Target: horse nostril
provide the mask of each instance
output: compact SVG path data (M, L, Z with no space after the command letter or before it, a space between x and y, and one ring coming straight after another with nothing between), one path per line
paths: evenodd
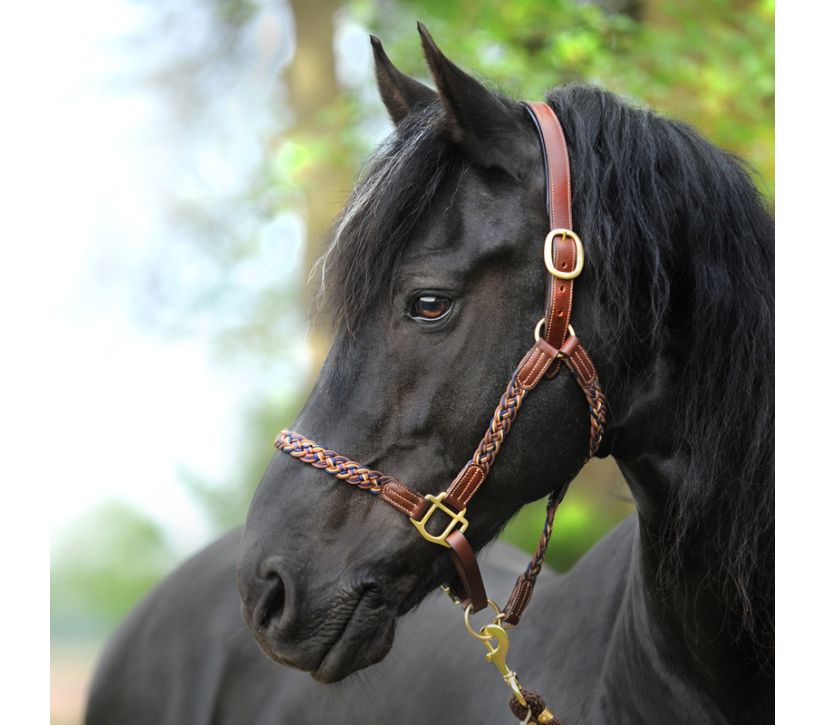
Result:
M259 566L259 577L265 580L270 580L279 579L280 577L277 566L277 560L273 557L269 557L261 562Z
M278 572L275 561L266 558L259 567L259 577L263 585L261 596L252 614L252 623L259 628L267 628L270 623L279 619L283 611L286 593L284 581Z

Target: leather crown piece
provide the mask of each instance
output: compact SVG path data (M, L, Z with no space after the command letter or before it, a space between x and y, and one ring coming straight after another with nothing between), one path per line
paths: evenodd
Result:
M593 362L570 326L574 281L583 268L584 252L581 240L572 230L572 204L570 170L566 143L561 125L552 109L546 103L524 103L524 107L537 129L544 163L550 230L544 242L544 259L549 275L544 315L535 327L535 343L518 365L471 460L464 466L446 490L436 495L423 495L390 476L367 468L292 431L282 431L274 443L277 448L344 481L369 491L409 517L413 525L427 541L447 547L458 575L458 584L453 586L453 596L475 612L485 609L488 600L474 551L464 534L470 524L465 516L468 505L484 483L515 419L525 395L544 379L554 377L564 365L572 372L587 399L590 411L590 436L588 459L594 455L602 439L606 412L606 404ZM503 623L517 624L529 601L544 559L556 510L566 490L566 486L549 497L546 522L530 564L519 578L503 611ZM450 519L441 533L433 534L427 527L437 511Z

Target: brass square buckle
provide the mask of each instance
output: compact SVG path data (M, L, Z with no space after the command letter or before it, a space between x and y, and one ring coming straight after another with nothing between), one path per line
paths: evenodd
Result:
M457 527L460 532L464 533L470 524L465 517L466 507L457 513L453 511L442 503L448 492L444 491L436 495L426 494L424 498L432 504L426 513L418 520L410 518L412 523L425 540L449 548L446 539ZM451 520L440 534L436 536L431 535L426 528L428 522L437 509L449 516Z

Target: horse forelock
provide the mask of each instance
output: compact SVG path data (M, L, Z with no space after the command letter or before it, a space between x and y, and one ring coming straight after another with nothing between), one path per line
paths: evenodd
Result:
M332 227L331 239L326 252L316 264L313 273L318 279L318 302L337 325L354 334L372 302L392 288L399 264L413 236L445 183L456 174L462 163L460 155L438 130L444 116L440 105L433 104L406 118L376 151Z

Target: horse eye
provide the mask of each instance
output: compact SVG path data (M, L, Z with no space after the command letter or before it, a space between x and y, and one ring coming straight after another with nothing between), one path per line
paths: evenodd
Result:
M447 298L433 295L423 295L414 300L411 309L410 314L414 319L428 321L434 321L442 318L449 312L451 305L451 300Z

